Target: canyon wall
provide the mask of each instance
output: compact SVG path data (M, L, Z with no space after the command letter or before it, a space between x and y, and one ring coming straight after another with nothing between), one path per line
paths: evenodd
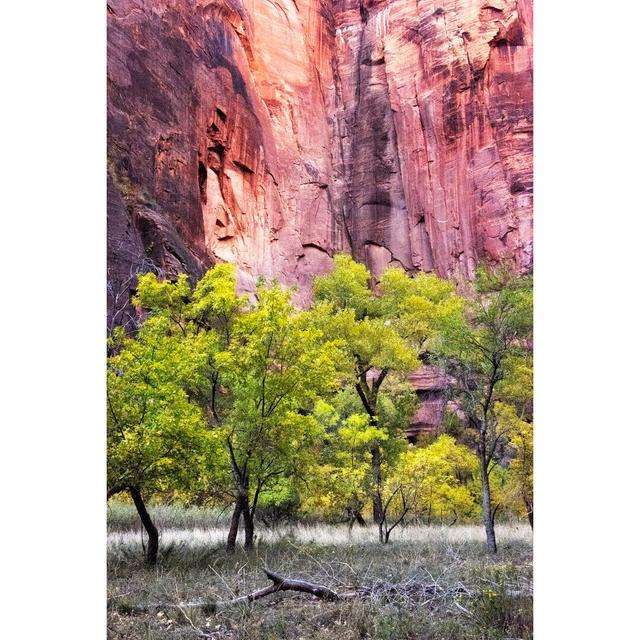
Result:
M377 275L390 263L464 280L471 276L478 260L509 261L520 271L530 270L532 263L532 21L531 0L114 0L108 4L108 120L110 264L123 273L145 259L170 274L185 269L195 274L220 259L237 263L247 288L258 274L299 285L303 303L312 275L327 269L334 251L350 251Z
M462 283L472 276L478 260L507 262L523 273L532 269L532 0L110 0L108 4L108 209L109 311L112 315L135 282L134 272L155 269L169 276L184 270L197 276L216 261L231 261L238 265L241 288L249 292L260 275L298 286L297 303L308 303L311 277L330 268L332 253L348 250L377 276L391 263L412 271L433 271ZM437 406L424 420L436 420Z
M419 269L462 280L472 276L478 258L513 262L520 270L531 268L532 158L532 94L531 5L530 1L427 0L341 0L335 3L337 81L340 89L340 105L334 115L341 143L335 158L339 205L354 255L378 274L391 262L410 270Z
M180 1L116 0L108 5L108 136L109 174L130 214L128 221L109 212L113 238L108 257L123 276L132 266L118 247L126 230L137 229L143 253L133 251L133 263L146 255L166 274L186 270L195 274L216 261L232 261L238 265L243 287L249 290L256 275L300 285L299 301L306 302L312 275L330 268L332 251L346 249L340 217L334 214L335 179L331 153L333 129L331 116L338 102L334 87L334 31L330 4L312 0L255 0Z

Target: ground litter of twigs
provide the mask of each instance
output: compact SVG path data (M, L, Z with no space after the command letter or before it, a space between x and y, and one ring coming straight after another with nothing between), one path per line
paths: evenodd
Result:
M194 638L263 640L368 639L528 639L532 638L532 535L528 525L498 525L499 555L490 559L485 551L482 527L467 526L439 527L409 526L399 530L388 545L378 544L374 527L349 531L346 526L294 526L259 532L255 552L225 553L223 529L167 529L162 534L158 567L150 568L143 563L140 531L134 530L109 531L108 538L108 638L113 639L181 639ZM316 582L341 596L336 602L293 591L277 591L247 603L241 597L273 585L263 569L267 568L288 579Z

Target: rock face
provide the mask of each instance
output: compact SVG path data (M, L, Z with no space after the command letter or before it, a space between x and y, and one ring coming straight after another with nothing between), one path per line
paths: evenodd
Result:
M170 276L184 270L196 276L216 261L232 261L238 266L241 289L251 291L259 274L298 287L297 303L308 303L312 277L329 269L333 252L349 251L377 276L391 263L412 271L433 271L462 283L472 277L478 260L506 262L524 273L532 268L532 0L110 0L108 6L108 238L110 323L125 323L132 310L123 304L138 272L153 269ZM420 371L414 376L422 406L412 425L415 432L432 429L439 423L444 403L437 373Z
M532 267L532 0L111 0L108 6L108 119L110 263L122 272L137 271L146 260L168 274L186 270L196 275L215 261L232 261L239 266L243 287L249 290L256 275L271 277L299 286L298 302L307 302L311 276L328 269L333 252L350 251L377 275L390 263L464 280L472 276L477 260L508 261L524 272Z
M313 274L329 269L331 251L346 248L332 201L331 117L336 101L333 85L334 35L329 6L315 0L252 1L246 0L182 1L115 0L108 5L108 130L110 171L128 199L132 225L138 228L145 250L159 267L170 273L185 269L194 273L219 260L236 262L246 289L258 274L300 286L303 303ZM182 241L184 248L169 239L172 229Z
M418 409L411 421L406 433L410 440L415 442L420 434L428 433L432 434L436 433L442 421L444 411L446 404L444 393L452 379L435 366L429 365L423 365L419 369L409 376L409 382L415 387L419 402Z
M530 1L427 0L342 0L335 3L336 53L341 103L335 114L341 146L335 157L339 184L337 201L343 213L354 256L367 263L377 276L392 261L410 270L420 269L459 279L471 277L479 256L498 261L511 260L522 270L531 268L532 146L531 5Z

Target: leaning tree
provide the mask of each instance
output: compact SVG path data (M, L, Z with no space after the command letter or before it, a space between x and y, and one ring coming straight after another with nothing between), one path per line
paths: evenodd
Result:
M113 353L108 359L107 381L107 499L121 492L129 492L148 536L146 559L148 563L155 564L157 559L159 534L144 501L154 493L186 488L197 475L199 462L206 447L207 436L201 409L188 398L185 388L194 371L184 353L181 344L172 333L170 324L164 316L152 316L144 322L135 338L126 337L123 331L115 331L109 343Z

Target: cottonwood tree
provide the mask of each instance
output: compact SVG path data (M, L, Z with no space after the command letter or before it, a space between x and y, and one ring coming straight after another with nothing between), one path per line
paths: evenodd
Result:
M359 412L359 400L350 388L332 398L332 403L322 402L318 403L314 412L324 431L325 437L324 445L311 474L313 481L304 493L304 508L309 511L322 513L324 517L331 519L346 518L350 531L356 522L365 527L363 512L368 497L372 495L373 483L371 472L370 450L374 442L385 452L385 469L406 445L406 439L390 437L389 430L372 425L368 414ZM394 411L393 407L382 401L388 411ZM407 388L409 398L413 399L416 395ZM393 416L385 416L387 424L393 421ZM384 541L382 532L379 540Z
M200 475L193 484L192 496L199 501L215 498L221 500L231 494L230 468L226 450L225 431L234 402L231 392L222 385L229 349L239 317L248 311L249 305L246 296L239 296L236 291L235 267L230 264L220 264L209 269L193 288L186 275L180 275L176 281L160 280L153 274L144 275L140 279L135 302L153 315L163 317L170 327L172 335L181 343L183 357L188 360L194 373L189 380L186 390L192 401L199 405L210 435L209 448L205 455Z
M191 401L198 404L211 435L198 490L212 497L232 496L234 507L227 542L227 549L234 550L241 518L244 522L245 548L252 548L254 541L254 518L261 493L283 476L302 473L305 457L320 434L310 410L318 396L336 385L336 364L341 360L337 344L327 342L320 331L308 322L308 314L293 309L289 293L277 285L260 284L255 305L250 306L246 297L236 295L235 270L231 264L215 265L193 288L185 275L173 282L159 281L152 273L141 277L135 301L154 316L162 317L182 349L182 353L192 372L184 387Z
M195 286L191 285L186 275L182 275L174 282L158 279L153 273L141 276L134 302L155 316L162 316L170 327L171 334L180 341L182 355L189 364L193 375L189 378L187 390L189 397L201 407L209 428L214 433L224 423L232 405L232 398L228 390L222 388L221 353L224 361L238 321L250 309L247 296L239 296L236 291L235 267L230 264L219 264L208 270Z
M200 492L205 482L210 485L205 491L212 497L230 496L235 504L226 545L230 551L234 549L241 519L244 523L245 547L252 548L254 543L254 519L260 495L282 476L302 473L306 456L319 437L318 426L310 412L318 395L336 388L336 365L341 361L337 343L327 342L309 320L307 313L295 311L290 301L290 294L277 285L259 284L256 305L250 306L246 297L236 295L235 270L231 264L216 265L192 288L185 276L180 276L176 282L160 281L152 274L141 277L136 302L169 324L173 336L182 344L182 353L194 372L185 388L191 400L199 405L211 434L211 447L199 484Z
M182 358L188 362L192 372L185 389L191 401L200 407L209 435L209 447L204 458L199 477L195 479L188 497L201 503L213 499L223 500L228 493L229 468L225 452L223 427L233 404L233 399L228 389L223 388L220 354L225 354L229 347L238 319L250 308L247 296L239 296L236 291L235 267L230 264L218 264L206 272L193 287L186 275L181 275L174 281L159 278L153 274L146 274L140 277L134 302L153 316L164 318L174 339L180 342Z
M365 267L346 255L336 255L332 272L314 280L314 310L327 336L342 339L351 364L350 383L358 394L362 408L368 417L372 437L369 448L372 483L371 497L374 523L380 524L383 518L383 488L384 442L391 442L401 434L381 420L381 399L394 383L402 380L420 365L420 359L438 334L442 322L461 313L462 301L455 294L453 285L434 276L421 273L411 278L403 270L391 267L384 273L375 291L370 288L371 276ZM387 400L393 402L393 393L387 393Z
M135 338L126 337L123 330L116 330L109 344L115 353L108 358L107 379L107 499L121 492L129 492L148 536L146 561L154 565L157 559L159 533L146 507L145 500L156 492L187 487L197 474L199 460L207 447L203 416L200 408L191 402L185 390L194 371L180 344L171 334L170 326L165 317L154 316L145 321Z
M315 448L321 444L322 429L313 414L313 406L322 395L336 390L338 385L337 368L340 359L339 342L325 340L320 330L313 326L308 312L298 312L292 306L289 293L275 284L268 286L258 286L256 306L239 319L227 350L219 355L223 385L231 397L230 407L223 425L225 443L232 471L235 505L227 541L228 551L235 547L239 521L242 515L245 531L245 548L250 549L254 543L254 517L261 493L280 477L301 474L314 458Z
M477 294L469 303L464 321L449 321L435 347L441 364L455 381L450 388L451 394L471 433L479 462L482 496L482 511L488 551L493 554L497 552L494 523L496 510L491 498L490 475L503 455L508 442L509 427L500 425L496 413L496 402L514 393L514 381L520 381L522 371L530 362L530 345L532 334L532 290L530 277L517 277L502 269L492 272L484 268L479 268L475 284Z

